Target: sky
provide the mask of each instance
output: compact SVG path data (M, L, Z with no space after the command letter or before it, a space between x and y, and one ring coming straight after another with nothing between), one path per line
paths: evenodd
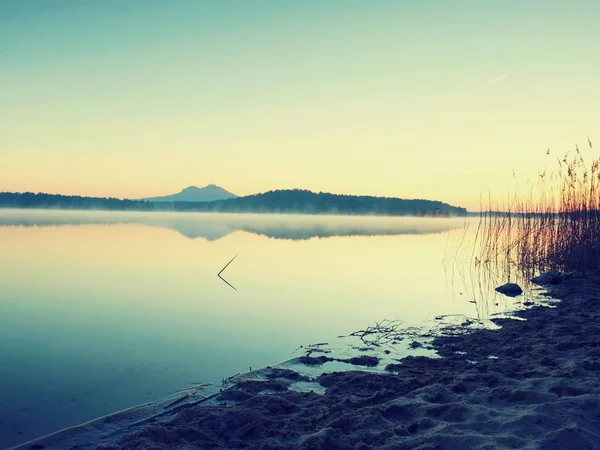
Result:
M294 2L279 0L127 0L1 0L0 5L0 191L25 191L134 198L172 194L187 186L215 183L239 195L290 188L339 193L434 199L477 210L482 196L503 195L515 188L514 170L519 180L530 179L554 157L594 139L600 144L600 60L598 56L600 3L595 0L452 0L309 0Z

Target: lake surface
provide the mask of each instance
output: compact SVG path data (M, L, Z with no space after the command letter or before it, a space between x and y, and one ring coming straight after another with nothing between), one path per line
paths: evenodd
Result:
M448 245L460 240L465 219L379 218L375 217L273 216L183 213L134 213L0 210L0 449L137 404L158 400L197 383L212 383L217 387L223 377L298 356L298 346L331 341L385 319L400 319L408 326L429 323L434 316L455 314L475 317L511 309L512 303L494 297L491 303L476 304L462 277L448 276ZM219 270L237 254L236 258L221 275L238 290L234 290L217 277Z

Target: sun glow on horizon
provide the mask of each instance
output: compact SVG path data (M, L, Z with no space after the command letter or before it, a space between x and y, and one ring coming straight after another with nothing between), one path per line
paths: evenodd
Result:
M261 1L183 2L107 2L58 0L50 5L44 2L7 2L0 7L0 38L3 54L0 89L2 99L0 149L0 191L26 191L126 198L140 198L172 194L189 185L216 184L239 195L294 188L335 193L438 200L476 210L488 194L503 196L514 188L513 169L522 180L535 179L548 146L563 154L590 136L600 142L596 118L600 115L600 61L593 56L600 33L594 21L600 6L589 0L569 3L510 0L496 5L477 1L398 3L329 0L318 5Z

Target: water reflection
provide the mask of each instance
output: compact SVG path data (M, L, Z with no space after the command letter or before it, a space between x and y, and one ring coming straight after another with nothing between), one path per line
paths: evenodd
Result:
M12 444L133 405L164 398L174 392L208 382L216 386L224 376L299 356L301 345L326 342L337 357L354 357L365 345L364 340L350 334L386 319L399 322L412 337L397 344L381 342L380 349L389 351L388 358L399 358L406 354L423 354L428 349L408 347L435 317L473 317L481 313L469 294L451 295L462 287L447 288L443 262L454 227L461 226L464 220L363 217L220 215L188 213L125 213L0 210L0 399L0 442ZM234 254L240 255L227 270L227 279L240 290L234 291L215 276Z
M237 231L242 231L275 239L296 240L308 240L314 238L325 238L347 236L394 236L408 234L424 234L441 233L461 226L465 219L449 218L432 219L428 218L360 216L321 216L239 214L132 212L82 211L30 210L0 210L0 226L47 227L60 226L136 224L173 230L190 239L202 238L209 241L215 241Z
M504 254L500 254L492 261L482 262L478 239L477 223L473 221L463 228L454 230L450 233L444 259L444 267L449 290L454 297L460 296L474 305L476 312L473 318L478 320L483 326L494 326L490 320L499 317L503 317L525 308L537 305L552 305L553 301L547 297L545 289L530 282L531 273L515 270L514 263ZM507 283L516 283L522 288L523 294L515 296L508 296L500 293L494 289Z

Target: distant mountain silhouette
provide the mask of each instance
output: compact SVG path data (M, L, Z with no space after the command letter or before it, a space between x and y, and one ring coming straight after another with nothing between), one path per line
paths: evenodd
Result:
M142 200L153 202L209 202L237 198L238 196L228 191L223 188L213 184L210 184L202 188L195 186L188 187L176 194L159 197L146 198Z

